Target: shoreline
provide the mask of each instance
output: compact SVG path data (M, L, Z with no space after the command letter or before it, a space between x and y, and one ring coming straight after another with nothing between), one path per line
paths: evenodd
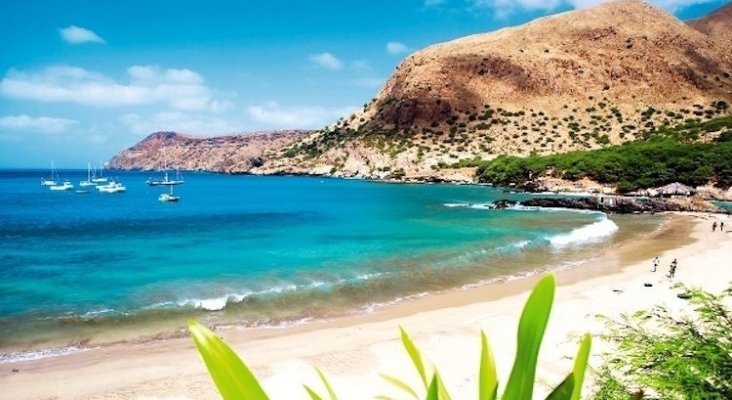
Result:
M397 371L396 376L412 377L412 371L398 341L398 325L404 325L423 349L439 366L453 366L458 361L451 358L461 354L471 361L453 371L442 370L446 383L456 392L472 393L465 385L465 376L474 381L479 327L484 327L495 350L500 374L506 375L511 364L506 358L515 339L515 322L536 276L504 283L454 290L400 303L370 314L341 318L330 321L316 321L300 326L284 328L232 328L218 330L250 365L274 398L305 398L299 384L316 382L311 365L317 364L328 373L340 394L351 393L347 398L369 398L358 393L381 394L389 388L377 378L376 372ZM150 343L119 345L34 361L0 364L0 382L13 399L30 399L56 396L60 399L93 398L134 399L141 398L212 399L218 397L189 338L177 338ZM647 279L648 253L653 254L660 246L665 248L661 271L649 277L660 282L647 292L669 293L656 290L655 286L667 287L662 274L670 256L680 254L679 278L687 278L689 259L723 247L732 248L732 235L716 233L712 240L703 240L709 233L709 214L679 215L673 214L662 231L653 237L626 244L623 249L611 249L610 254L591 265L559 271L557 297L546 341L560 341L558 346L544 345L542 354L547 350L567 352L549 362L563 366L547 369L543 354L538 377L547 378L546 373L553 370L557 378L569 368L564 357L572 357L575 347L566 340L573 316L567 318L558 310L589 301L587 292L602 287L620 287L623 292L606 291L604 298L628 297L626 286L639 279ZM623 306L620 301L598 307L603 314L603 309ZM724 284L722 277L732 280L729 270L713 279ZM628 303L634 304L640 301L653 305L645 295ZM53 382L58 386L39 387L38 380ZM580 322L587 322L588 314L579 314ZM598 321L587 324L598 327Z
M329 326L339 326L397 318L405 314L437 308L442 304L463 305L482 300L493 300L522 292L530 288L538 277L549 271L567 271L581 270L584 277L588 271L597 269L594 265L619 249L629 248L630 241L657 237L670 228L666 225L679 223L673 215L659 215L652 230L613 241L612 236L604 237L603 241L608 243L597 249L600 253L596 256L591 253L567 255L562 264L549 263L548 259L537 265L527 266L511 274L481 277L477 280L442 288L430 288L402 293L392 297L372 300L366 303L354 303L347 307L333 310L312 310L306 314L283 319L255 320L240 320L235 315L228 318L216 318L221 309L203 311L196 309L196 315L191 315L182 310L177 314L154 322L126 321L116 324L107 322L106 328L89 332L73 338L40 342L29 346L5 347L0 355L0 365L39 361L84 352L116 347L148 345L188 337L188 331L182 326L175 327L175 321L184 321L188 318L195 318L219 331L238 330L248 330L256 337L271 337L287 332L309 331ZM607 215L600 211L545 208L550 211L573 211L577 212ZM215 317L213 321L205 321L207 313ZM576 229L598 224L595 222ZM601 274L607 272L603 270L594 274ZM554 251L550 247L543 251ZM632 229L626 225L625 229Z

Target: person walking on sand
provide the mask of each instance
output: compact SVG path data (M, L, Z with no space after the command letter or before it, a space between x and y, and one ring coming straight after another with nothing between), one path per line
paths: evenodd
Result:
M656 272L658 267L660 264L659 258L656 256L653 260L652 265L651 272Z
M723 232L724 230L724 222L720 222L720 232Z
M716 231L717 226L717 222L715 220L712 225L712 230L713 232Z
M677 259L675 259L671 262L669 272L667 276L667 277L672 278L674 278L677 267Z

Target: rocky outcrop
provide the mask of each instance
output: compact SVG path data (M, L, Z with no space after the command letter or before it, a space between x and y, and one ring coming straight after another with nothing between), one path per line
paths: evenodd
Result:
M589 210L596 210L606 212L626 214L633 213L646 213L672 211L715 212L723 212L719 208L704 200L697 198L641 198L618 196L591 196L574 198L558 197L535 198L520 202L522 206L542 207L563 208Z
M176 168L186 170L201 170L230 173L242 173L265 166L269 159L280 157L284 148L312 133L311 131L291 130L289 131L268 132L201 138L174 132L155 132L137 144L125 150L110 160L109 164L110 168L151 170L165 168Z

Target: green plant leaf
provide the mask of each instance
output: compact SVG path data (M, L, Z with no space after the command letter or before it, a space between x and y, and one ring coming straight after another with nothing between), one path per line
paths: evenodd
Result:
M395 377L389 375L381 374L380 375L382 378L397 388L405 392L413 397L413 398L418 399L419 397L416 391L410 386L401 380Z
M323 383L331 400L338 400L338 398L332 386L324 373L317 367L315 367L315 369Z
M306 385L303 385L311 400L323 400L321 396L316 392L312 389Z
M447 387L442 380L441 376L437 370L435 369L434 377L436 378L438 386L438 396L440 400L451 400L451 396L449 394L447 390Z
M402 342L416 369L426 389L429 389L430 384L428 381L427 374L423 360L420 352L403 327L400 326L401 338Z
M496 400L498 384L495 364L493 355L490 348L485 332L481 330L481 353L479 379L479 400Z
M573 390L575 386L575 382L574 373L570 373L546 398L545 400L570 400L573 394Z
M591 335L588 333L583 336L577 355L576 354L573 370L574 382L571 400L580 400L581 392L591 347Z
M439 393L439 382L437 376L438 375L434 375L428 388L427 393L426 400L440 400Z
M504 393L503 398L514 400L531 400L533 392L536 365L539 351L553 302L555 286L555 275L550 273L539 281L534 288L524 308L519 322L517 346L517 351L512 370Z
M267 396L256 378L249 369L230 347L213 332L194 321L189 320L189 329L197 349L207 367L208 371L224 400L269 400Z

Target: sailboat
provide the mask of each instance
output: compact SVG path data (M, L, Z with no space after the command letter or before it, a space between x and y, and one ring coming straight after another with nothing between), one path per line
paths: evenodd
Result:
M169 188L170 188L170 192L168 193L164 193L160 194L158 200L162 202L178 202L180 199L180 197L173 194L173 186L175 185L170 185Z
M103 176L103 164L100 160L100 175L101 176L92 178L91 181L95 183L105 183L109 182L109 179Z
M96 186L97 190L101 193L109 193L113 194L118 193L123 193L126 191L126 187L120 181L113 180L108 183L101 185Z
M163 170L165 171L164 176L162 180L158 179L149 178L146 183L151 186L170 186L177 185L185 183L180 174L179 169L176 169L176 179L170 179L168 175L168 168L167 159L166 155L165 148L162 149L164 160Z
M96 186L97 183L92 180L91 169L90 163L88 163L88 173L87 180L83 180L79 182L79 186L81 187Z
M51 175L49 179L41 177L41 186L54 186L58 185L58 183L56 179L55 172L54 162L52 160L51 162Z
M65 181L61 184L57 184L48 187L52 191L66 191L74 189L74 185L69 182L70 181Z

